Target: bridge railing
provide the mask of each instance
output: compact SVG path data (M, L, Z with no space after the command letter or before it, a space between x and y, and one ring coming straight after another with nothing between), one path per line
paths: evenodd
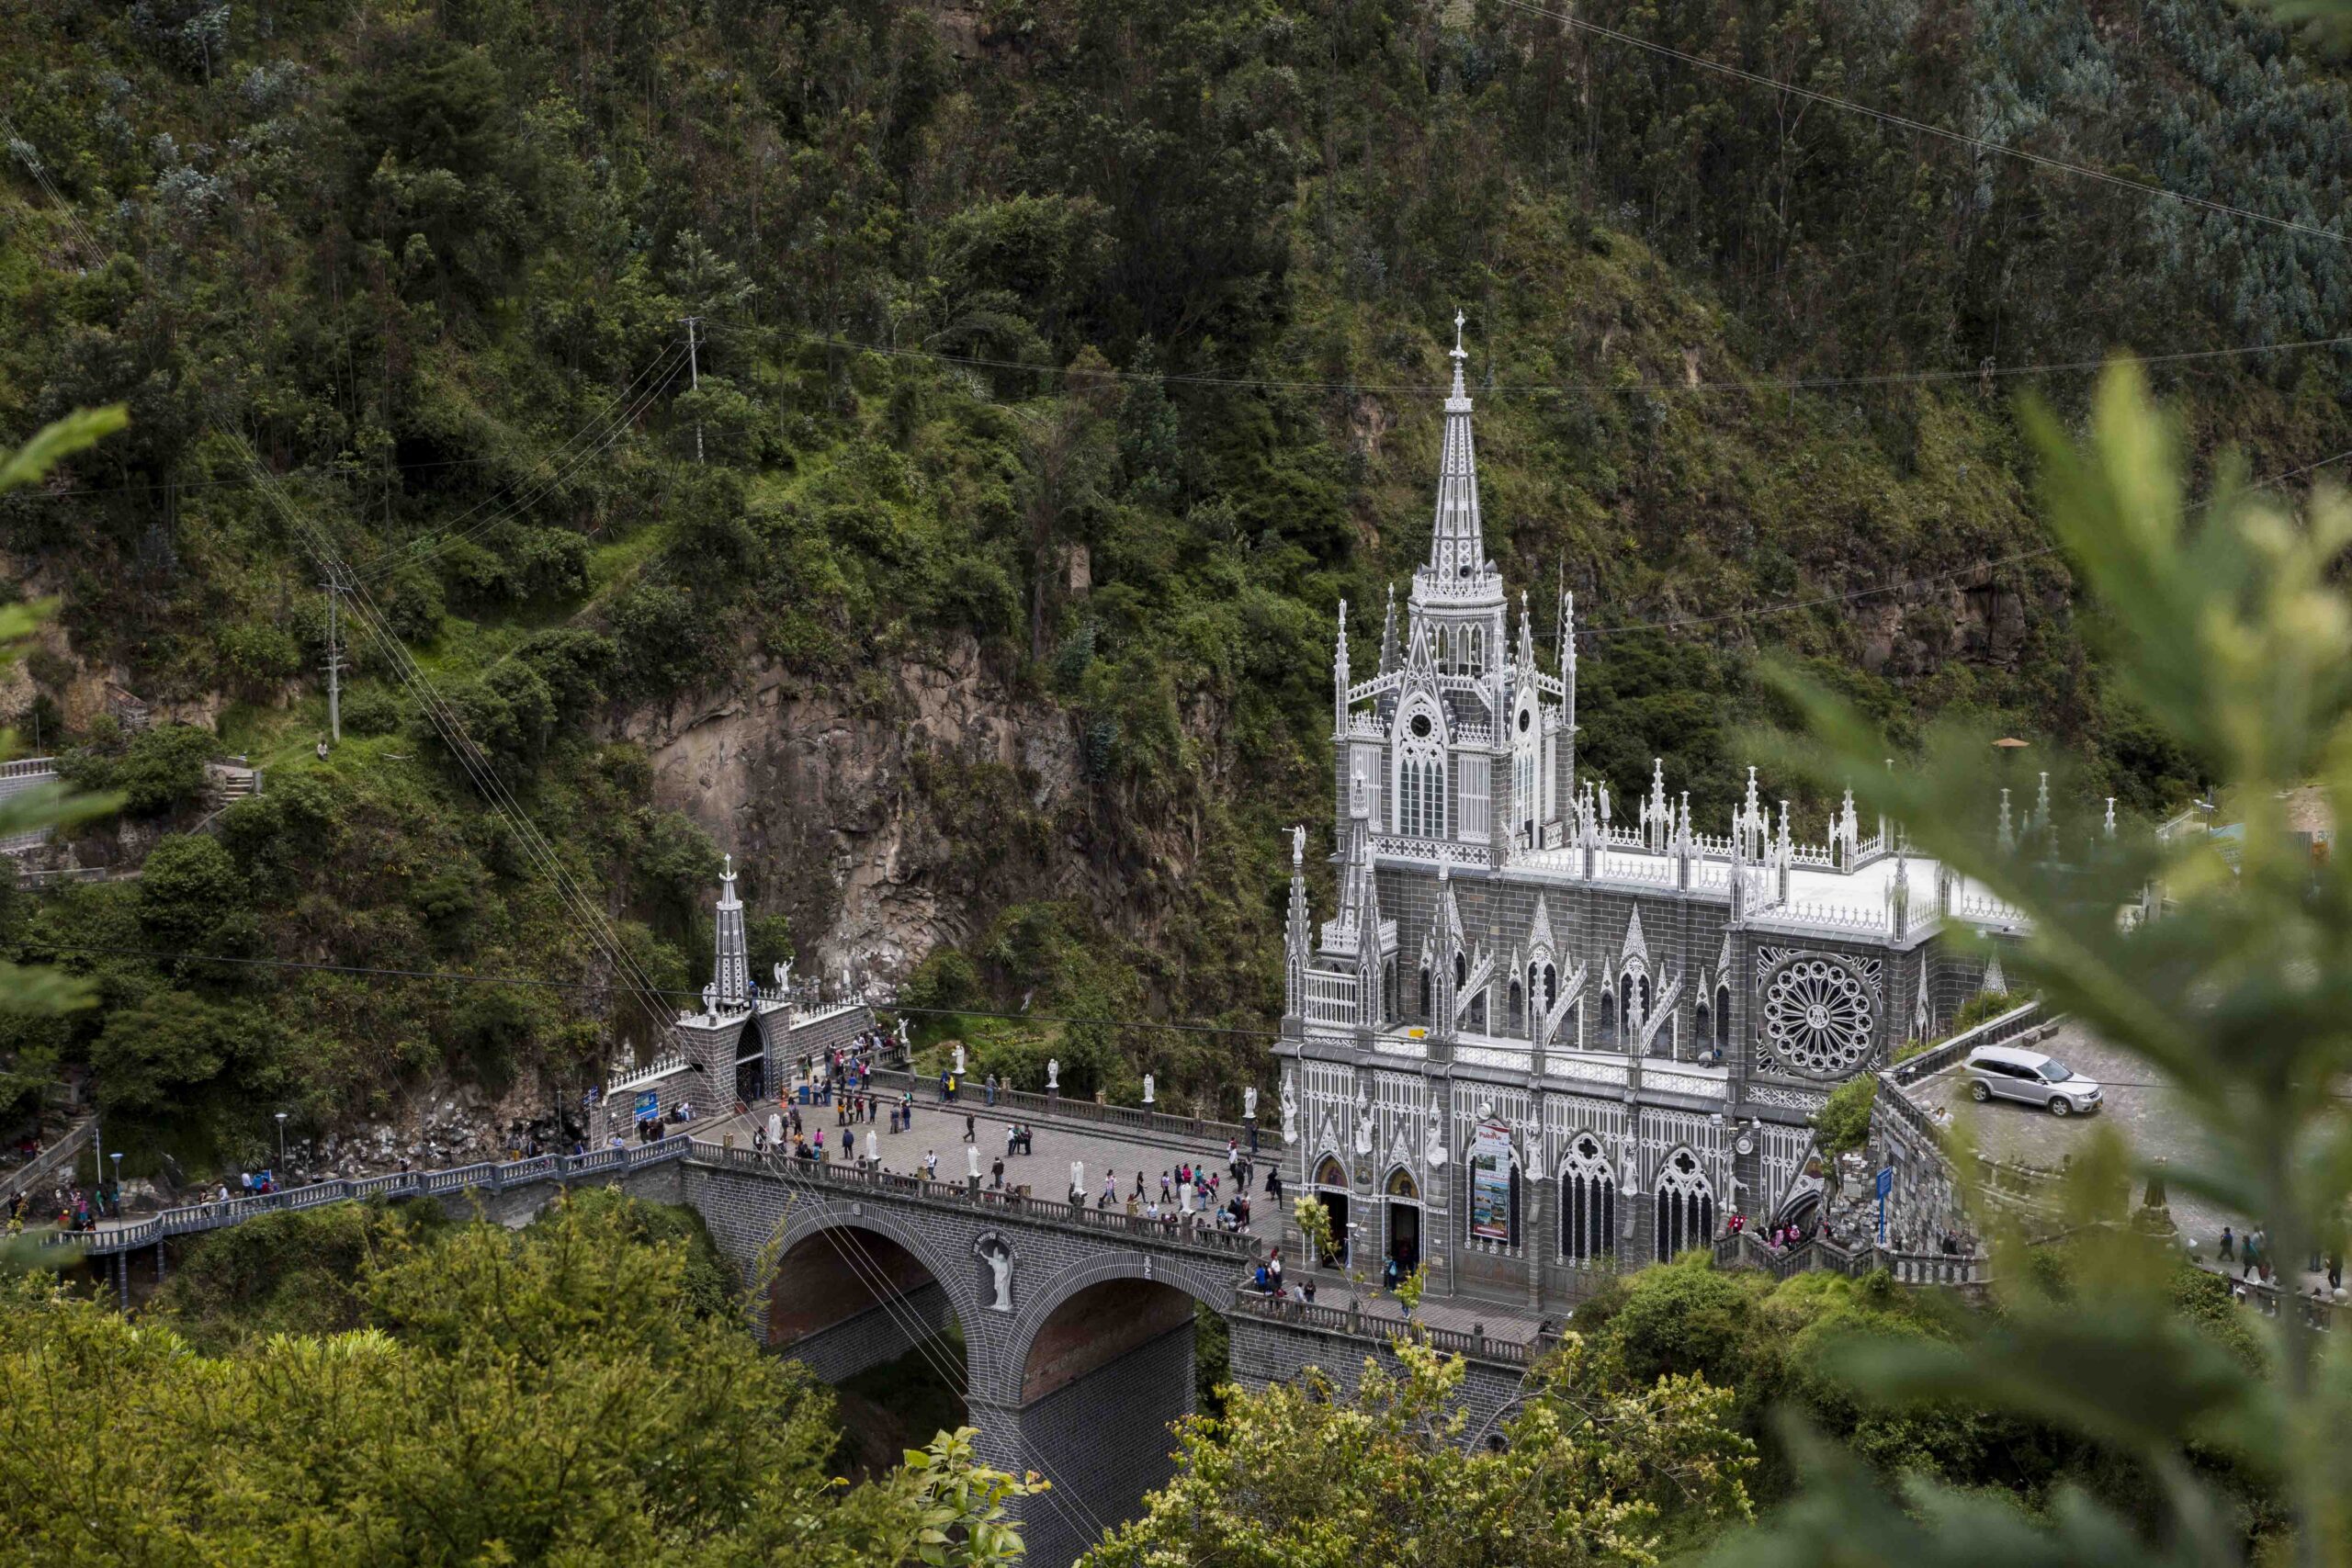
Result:
M1525 1368L1541 1358L1555 1341L1544 1336L1532 1343L1496 1337L1485 1334L1439 1328L1400 1317L1363 1313L1355 1301L1343 1307L1297 1302L1245 1289L1236 1293L1232 1310L1241 1314L1314 1329L1321 1332L1384 1343L1398 1336L1410 1335L1440 1351L1478 1360Z
M544 1180L569 1180L607 1172L623 1172L689 1156L689 1139L674 1136L651 1145L604 1150L580 1156L551 1155L508 1162L483 1162L455 1168L320 1182L268 1194L173 1207L141 1221L87 1231L51 1231L43 1245L73 1248L85 1255L106 1255L151 1245L164 1238L220 1228L260 1214L308 1209L339 1201L434 1195L484 1187L495 1191Z
M72 1167L81 1148L92 1142L96 1125L96 1116L85 1116L41 1150L28 1164L0 1175L0 1198L10 1198L18 1192L30 1190Z
M1884 1072L1895 1086L1910 1086L1956 1063L1978 1046L2009 1043L2020 1035L2041 1027L2045 1021L2040 1001L2029 1001L1891 1065Z
M1870 1244L1850 1247L1815 1236L1790 1247L1777 1248L1750 1231L1718 1236L1712 1248L1718 1267L1758 1269L1781 1280L1807 1271L1829 1271L1856 1279L1883 1268L1899 1283L1917 1285L1968 1285L1987 1283L1989 1259L1982 1255L1903 1252Z
M996 1110L1019 1113L1022 1118L1085 1122L1157 1142L1171 1140L1220 1145L1229 1139L1247 1147L1251 1131L1249 1123L1169 1114L1147 1109L1099 1103L1091 1100L999 1088L994 1104ZM869 1079L876 1091L895 1092L937 1085L935 1076L925 1078L901 1069L876 1069ZM989 1109L984 1089L967 1077L959 1080L958 1105L967 1110ZM1259 1124L1261 1139L1268 1132L1262 1122Z
M1202 1250L1229 1258L1254 1260L1263 1250L1263 1239L1247 1233L1218 1230L1204 1214L1155 1220L1113 1209L1099 1209L1022 1194L1019 1190L974 1189L969 1182L956 1183L776 1153L697 1145L695 1158L791 1182L885 1193L898 1198L951 1206L963 1210L994 1210L1035 1221Z

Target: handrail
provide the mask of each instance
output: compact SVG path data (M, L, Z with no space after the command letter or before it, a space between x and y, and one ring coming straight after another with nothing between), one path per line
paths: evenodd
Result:
M18 1192L28 1191L73 1161L83 1145L92 1140L97 1119L93 1115L85 1117L42 1150L23 1168L0 1175L0 1197L12 1198Z
M1223 1231L1197 1223L1204 1215L1148 1217L1025 1195L1016 1190L983 1188L975 1192L972 1186L770 1152L703 1145L694 1154L699 1162L743 1170L786 1182L814 1182L856 1190L877 1191L897 1199L968 1212L976 1208L1030 1221L1144 1238L1158 1246L1180 1247L1253 1260L1264 1251L1264 1239L1246 1232Z
M1092 1100L999 1088L994 1109L1021 1111L1023 1116L1052 1121L1078 1121L1136 1134L1188 1139L1215 1144L1228 1139L1247 1146L1250 1129L1248 1123L1175 1115L1140 1108L1096 1103ZM869 1077L871 1085L896 1092L917 1089L928 1081L902 1068L876 1068ZM958 1106L967 1111L987 1109L983 1090L967 1074L960 1081ZM1260 1128L1261 1139L1270 1131L1262 1122Z
M481 1162L459 1167L357 1179L339 1179L257 1196L178 1206L131 1224L85 1231L53 1231L44 1237L44 1246L75 1247L86 1256L111 1255L175 1236L225 1227L259 1214L306 1209L334 1202L379 1197L416 1197L483 1188L494 1190L551 1179L562 1180L609 1171L630 1171L689 1156L690 1139L675 1135L650 1145L600 1151L584 1156L542 1156L509 1162Z
M1851 1247L1815 1235L1792 1247L1777 1248L1750 1230L1717 1236L1711 1248L1718 1267L1758 1269L1783 1280L1798 1273L1819 1270L1857 1279L1883 1269L1900 1284L1975 1285L1988 1282L1989 1258L1980 1254L1954 1254L1901 1251L1869 1243Z
M1354 1300L1345 1308L1288 1300L1246 1288L1236 1292L1232 1310L1242 1314L1310 1328L1320 1332L1383 1343L1408 1334L1441 1351L1467 1359L1525 1368L1551 1348L1545 1336L1532 1343L1431 1326L1405 1318L1363 1313Z
M1896 1087L1906 1086L1944 1069L1979 1046L2004 1043L2041 1024L2039 1000L2029 1000L1969 1030L1954 1035L1917 1055L1892 1065L1885 1071Z

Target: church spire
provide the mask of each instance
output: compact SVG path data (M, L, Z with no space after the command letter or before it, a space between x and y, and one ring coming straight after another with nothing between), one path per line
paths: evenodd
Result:
M1427 578L1428 588L1458 595L1476 587L1484 589L1486 570L1471 421L1473 404L1465 389L1464 369L1467 355L1460 336L1465 318L1456 310L1457 343L1449 356L1453 360L1452 388L1445 403L1438 493Z
M719 1007L741 1008L751 1004L749 958L742 905L737 896L730 853L725 857L721 879L721 889L716 913L716 948L713 980L714 994Z

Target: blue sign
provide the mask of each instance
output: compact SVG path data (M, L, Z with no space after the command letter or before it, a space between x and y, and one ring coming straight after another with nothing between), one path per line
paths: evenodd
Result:
M638 1092L634 1103L634 1118L640 1122L658 1119L660 1112L658 1091L650 1089Z
M1880 1169L1876 1178L1877 1216L1877 1239L1883 1246L1887 1234L1887 1208L1894 1179L1894 1173L1892 1166Z

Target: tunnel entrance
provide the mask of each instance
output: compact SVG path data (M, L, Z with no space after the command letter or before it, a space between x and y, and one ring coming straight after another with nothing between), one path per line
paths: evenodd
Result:
M1097 1540L1101 1529L1139 1516L1145 1494L1164 1485L1174 1472L1172 1422L1194 1412L1195 1301L1191 1293L1148 1279L1115 1279L1084 1288L1062 1303L1035 1333L1022 1369L1020 1427L1026 1463L1046 1473L1056 1488L1023 1509L1030 1561L1043 1565L1069 1563Z

